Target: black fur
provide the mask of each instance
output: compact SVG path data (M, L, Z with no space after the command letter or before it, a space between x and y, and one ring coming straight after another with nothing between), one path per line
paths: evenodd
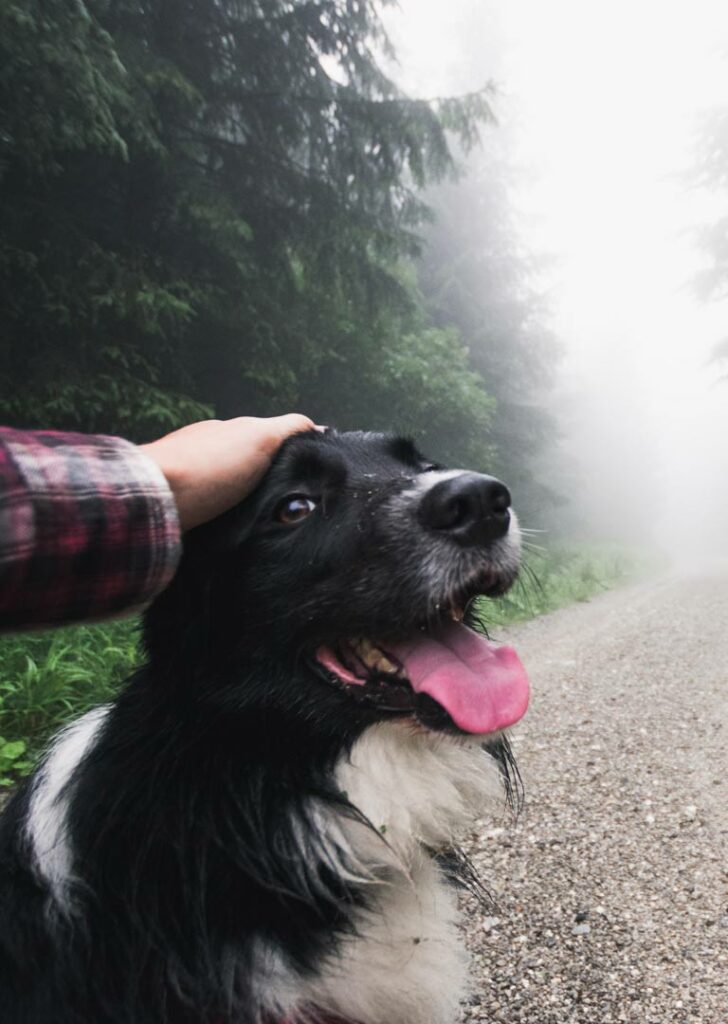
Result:
M342 879L335 850L322 843L312 809L312 797L344 814L358 814L332 780L334 765L370 724L390 716L419 716L428 724L449 727L440 710L410 693L392 708L373 685L361 701L333 684L313 657L318 645L354 636L391 637L435 620L450 599L465 600L480 588L474 574L483 554L443 549L443 591L435 594L418 573L425 550L437 558L445 539L428 537L402 507L401 497L428 465L409 442L378 435L329 433L300 436L285 445L260 490L232 512L189 536L178 575L145 615L145 665L133 677L109 712L93 747L76 770L62 797L68 801L67 835L75 858L68 913L56 907L35 867L24 829L33 782L17 792L0 821L0 1021L12 1024L253 1024L256 1016L256 942L281 951L300 973L313 972L352 924L352 911L367 900L366 889ZM318 509L301 523L287 526L276 519L282 500L295 493L314 496ZM509 777L510 754L503 741L493 747Z

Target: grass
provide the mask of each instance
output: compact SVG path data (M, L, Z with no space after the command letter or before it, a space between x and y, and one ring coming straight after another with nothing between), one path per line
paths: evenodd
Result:
M0 637L0 786L8 787L29 772L49 737L66 722L112 697L138 662L138 620L130 619L101 625L77 627L44 634L23 634ZM507 596L482 608L482 617L491 628L525 620L577 601L584 601L633 577L641 561L622 551L552 546L542 551L530 553L520 580Z
M61 725L113 696L138 661L137 620L132 619L93 626L84 626L39 634L19 634L0 638L0 786L8 786L28 772L46 741Z
M600 593L632 580L652 569L652 558L622 548L552 545L547 548L530 550L527 543L523 568L519 580L508 594L496 601L481 602L480 610L484 622L490 625L501 626L528 620L576 602L584 602Z

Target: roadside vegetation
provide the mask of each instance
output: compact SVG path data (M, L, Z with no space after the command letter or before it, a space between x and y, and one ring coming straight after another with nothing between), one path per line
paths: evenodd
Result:
M110 700L138 662L138 620L134 618L92 626L83 626L36 634L17 634L0 638L0 787L7 787L31 769L38 754L48 739L61 725L75 718L91 707Z
M520 577L510 592L496 601L482 601L480 610L485 624L499 626L521 622L574 603L586 601L603 592L647 574L657 568L655 557L621 547L608 545L580 546L561 544L535 550L527 549Z
M133 618L94 626L84 626L37 634L19 634L0 638L0 787L8 788L31 770L39 753L56 730L91 707L111 699L139 661L139 620ZM522 621L576 601L583 601L635 577L644 566L644 561L620 550L571 548L564 546L530 554L526 570L510 594L495 602L484 602L483 619L491 627Z

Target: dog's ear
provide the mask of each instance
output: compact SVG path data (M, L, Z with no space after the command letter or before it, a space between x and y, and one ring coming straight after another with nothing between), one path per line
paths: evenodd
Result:
M182 557L173 579L145 611L143 618L143 638L148 654L172 664L180 657L196 658L207 646L210 615L216 590L236 565L234 554L250 534L255 520L254 509L246 508L247 502L243 502L220 517L193 529L184 535Z
M242 502L222 515L189 531L183 538L183 560L193 562L213 559L219 556L228 555L238 548L249 537L255 522L255 508L249 499Z

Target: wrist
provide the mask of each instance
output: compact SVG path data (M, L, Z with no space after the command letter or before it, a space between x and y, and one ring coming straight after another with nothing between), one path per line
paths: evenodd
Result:
M165 445L159 441L138 446L145 456L153 462L161 472L171 493L176 508L181 531L189 528L188 488L185 478L184 470L166 449Z

